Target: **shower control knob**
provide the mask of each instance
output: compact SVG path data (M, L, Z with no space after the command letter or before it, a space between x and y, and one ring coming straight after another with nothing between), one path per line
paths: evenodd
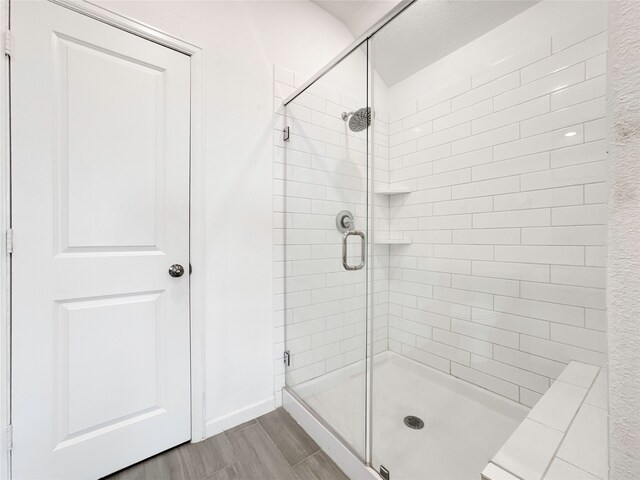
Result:
M181 277L184 273L184 269L182 265L179 264L175 264L170 267L168 271L170 276L173 277Z
M347 216L344 216L341 221L343 227L348 230L352 229L353 225L353 219Z

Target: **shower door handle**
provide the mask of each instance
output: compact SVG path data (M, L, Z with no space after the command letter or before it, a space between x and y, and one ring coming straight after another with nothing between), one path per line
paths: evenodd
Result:
M359 231L348 231L343 234L342 245L342 263L345 270L352 271L359 270L363 268L365 264L365 236L363 232ZM361 257L359 265L349 265L347 257L347 246L348 237L354 235L359 236L361 240Z

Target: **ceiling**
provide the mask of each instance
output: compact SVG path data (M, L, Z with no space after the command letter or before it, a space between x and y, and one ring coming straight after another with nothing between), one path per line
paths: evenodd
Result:
M383 16L397 4L400 0L310 0L345 24L355 39L363 34L367 29Z
M375 52L375 69L387 86L391 86L442 58L536 4L540 0L419 0L376 35ZM355 37L359 36L398 2L394 0L311 0L316 4L330 13L343 22Z

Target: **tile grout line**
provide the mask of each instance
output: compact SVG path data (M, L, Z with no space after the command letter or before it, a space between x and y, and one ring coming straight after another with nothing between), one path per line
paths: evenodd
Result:
M318 450L304 458L298 462L293 465L292 466L291 464L292 468L298 465L299 465L310 458L322 452L322 449L318 449Z
M557 447L554 452L552 457L545 470L543 474L543 479L548 472L553 462L556 458L560 458L561 460L566 461L559 457L558 456L559 452L562 447L569 432L575 420L583 406L586 399L594 385L595 381L600 373L602 367L599 367L598 372L596 373L591 381L589 386L586 390L586 392L574 414L572 416L568 426L562 433L562 437ZM556 380L570 385L574 385L567 382L563 382L559 380ZM581 470L583 470L582 468L575 466Z
M223 433L228 436L229 432L233 433L242 431L252 426L256 423L257 423L257 419L252 419L254 423L250 423L252 422L251 420L243 423L247 424L241 428L237 428L240 426L232 427L231 429L225 430L221 433Z
M223 471L231 468L237 465L238 469L240 469L239 461L237 459L236 461L222 468L215 471L209 475L203 477L197 480L209 480L213 479L214 476ZM235 455L235 450L234 453Z
M225 468L235 465L237 465L238 469L244 478L246 475L242 463L238 454L237 453L235 448L230 440L229 434L229 430L225 430L222 432L229 443L229 445L233 452L235 458L235 462ZM239 432L243 431L254 425L250 424L245 427L236 431ZM221 469L213 474L218 473L224 469ZM257 421L253 422L257 424ZM207 480L206 478L202 480Z
M292 467L299 464L305 460L316 454L321 451L322 451L321 447L314 441L316 444L318 448L312 453L298 462L294 464L290 464L288 460L287 461L288 464ZM256 418L256 423L258 423L267 436L272 442L277 447L278 451L284 455L282 451L264 428L259 420L259 419ZM308 436L308 434L303 430L304 434Z
M290 469L294 476L300 480L302 480L295 471L292 467L289 462L284 455L282 451L272 438L270 437L268 433L264 428L258 418L256 418L256 423L262 431L266 435L267 439L271 442L281 456L282 458Z
M253 423L248 425L236 431L241 432L250 428L256 426L265 434L269 442L275 447L277 452L281 455L286 463L290 467L289 463L284 456L279 448L264 429L258 420L258 418L255 418ZM243 465L241 461L237 459L236 463L238 464L241 471L244 471ZM293 469L291 469L295 476L299 478ZM234 449L232 443L231 446L234 451L234 455L236 453ZM228 436L227 431L223 432L229 437Z

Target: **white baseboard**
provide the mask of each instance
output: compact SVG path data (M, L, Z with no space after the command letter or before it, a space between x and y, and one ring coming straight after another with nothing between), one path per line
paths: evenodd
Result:
M372 469L364 464L357 455L346 446L328 429L301 403L284 388L282 394L283 406L300 425L316 442L321 448L338 466L351 480L380 480L381 477Z
M272 396L265 399L226 415L212 419L206 421L205 436L210 437L218 434L242 423L248 421L265 414L275 409L275 398Z

